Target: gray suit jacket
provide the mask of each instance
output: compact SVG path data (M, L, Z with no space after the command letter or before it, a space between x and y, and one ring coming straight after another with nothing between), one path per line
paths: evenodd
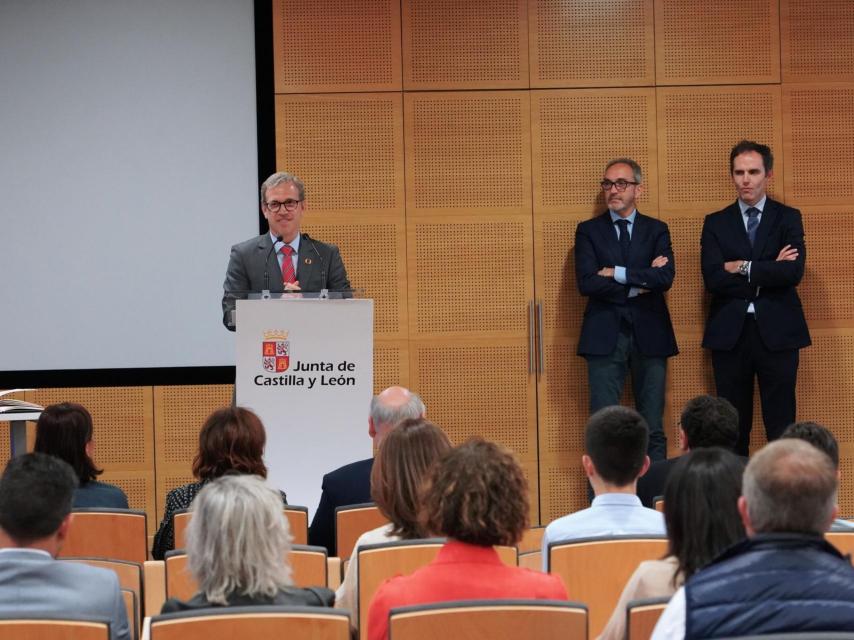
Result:
M0 552L0 616L50 615L55 616L68 615L79 619L90 616L94 619L110 620L111 640L131 640L128 621L116 574L108 570L77 563L58 561L44 554L29 550L10 549Z
M235 330L229 323L236 299L247 297L247 292L261 292L265 287L264 277L265 268L269 276L269 290L273 293L283 293L282 274L275 253L271 253L273 242L268 232L232 247L224 285L224 293L222 301L223 323L229 330ZM343 291L351 288L342 259L337 246L316 241L305 233L301 234L296 277L303 292L318 292L322 289L333 291Z

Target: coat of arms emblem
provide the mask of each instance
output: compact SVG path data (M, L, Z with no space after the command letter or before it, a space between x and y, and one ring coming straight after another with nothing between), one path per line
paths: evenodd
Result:
M288 339L288 332L281 330L269 330L264 332L262 346L262 363L265 371L280 373L286 371L289 367L290 345Z

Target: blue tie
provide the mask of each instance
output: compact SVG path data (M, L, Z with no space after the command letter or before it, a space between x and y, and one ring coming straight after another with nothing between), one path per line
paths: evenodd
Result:
M754 207L750 207L745 211L748 217L747 222L747 232L751 246L751 248L754 244L756 236L756 231L759 224L759 215L760 211Z
M629 221L626 219L620 219L615 221L615 223L618 227L619 231L619 240L622 256L623 266L628 266L628 262L630 242L630 238L628 230Z

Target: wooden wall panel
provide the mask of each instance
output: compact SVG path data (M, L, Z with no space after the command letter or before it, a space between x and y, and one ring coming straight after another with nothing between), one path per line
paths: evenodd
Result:
M663 216L669 227L673 249L676 274L671 290L666 294L671 319L677 332L681 330L695 331L704 325L708 310L708 297L705 292L700 263L700 240L704 218L702 213L681 215L672 214Z
M658 203L658 185L655 94L653 89L609 89L587 90L531 90L531 132L533 152L534 213L575 213L590 214L604 211L605 205L599 184L606 163L616 157L631 157L642 166L647 191L639 200L640 210L656 216Z
M374 376L374 383L373 387L375 395L390 386L399 385L406 387L410 387L409 366L409 349L407 340L399 340L375 339L373 364Z
M404 222L381 216L366 216L357 221L343 223L331 221L306 223L303 228L313 236L339 246L351 285L355 289L363 289L365 297L374 299L374 332L376 336L391 339L404 338L407 334L407 298L406 239Z
M531 514L533 522L538 520L537 444L536 429L536 392L532 376L528 375L528 349L527 338L473 339L410 340L412 388L420 394L428 408L429 417L446 432L455 445L476 434L512 449L526 470L532 499Z
M408 225L410 324L409 339L424 337L476 335L512 338L528 336L528 304L533 298L532 250L532 233L529 216L500 216L492 220L479 216L461 217L438 216L418 219Z
M543 328L546 339L551 339L560 336L578 336L586 303L586 299L581 296L576 285L574 256L574 242L576 227L587 216L560 215L550 214L537 216L535 220L534 239L536 298L542 301Z
M799 84L783 85L783 116L786 189L787 200L794 204L838 204L849 205L854 203L854 142L854 83L826 84Z
M400 217L403 213L403 172L402 103L400 93L356 94L281 96L276 97L276 160L278 169L298 175L306 184L306 201L309 216L327 216L338 217L387 214Z
M372 0L364 2L351 2L347 0L275 0L273 4L274 58L275 93L304 93L401 90L400 40L400 9L398 0Z
M407 217L448 213L496 215L531 213L530 104L528 92L520 91L498 92L454 92L406 93L404 97L406 156L406 195Z
M780 83L779 13L778 0L707 0L703 2L692 0L655 0L656 50L656 81L658 85L696 85Z
M781 58L783 82L854 81L854 14L850 0L780 0L781 24Z
M530 0L529 5L530 16L529 23L531 50L531 86L540 88L557 87L651 86L655 83L654 62L654 43L653 0L614 0L607 2L591 2L587 0Z
M775 153L775 180L771 184L771 196L781 200L784 159L782 155L781 99L779 86L735 86L682 88L678 87L661 87L657 88L659 147L660 208L663 213L680 213L687 212L708 213L734 201L736 193L729 174L729 153L734 144L745 138L768 144Z
M456 0L402 0L402 14L403 83L405 89L508 89L528 87L528 51L527 0L480 0L476 2L460 2Z

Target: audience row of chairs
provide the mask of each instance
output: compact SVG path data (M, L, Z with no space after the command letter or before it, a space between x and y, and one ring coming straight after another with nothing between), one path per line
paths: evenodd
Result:
M145 516L144 512L112 510L78 510L62 557L113 569L118 574L129 616L138 634L144 617L156 616L167 597L188 599L197 591L196 584L186 570L186 555L180 550L170 552L164 561L148 561ZM584 623L594 637L603 628L626 582L641 561L666 555L667 543L665 538L614 537L609 539L590 539L550 546L548 571L562 576L570 598L584 604ZM432 561L442 544L442 539L371 544L359 550L359 605L360 629L365 629L369 602L384 579L397 574L407 574ZM341 558L327 556L325 548L294 544L290 558L295 584L299 586L327 586L334 589L340 584L343 567ZM533 528L528 531L518 547L498 547L499 554L505 563L541 570L542 564L540 546L544 528ZM339 513L345 526L338 529L354 542L365 528L375 528L381 515L372 505L358 505L353 509L342 509ZM663 606L645 602L637 613L633 638L648 637ZM306 540L308 510L292 507L286 510L296 540ZM854 533L827 533L828 539L844 553L854 553ZM176 516L176 541L181 545L189 513ZM355 515L348 522L347 514Z

